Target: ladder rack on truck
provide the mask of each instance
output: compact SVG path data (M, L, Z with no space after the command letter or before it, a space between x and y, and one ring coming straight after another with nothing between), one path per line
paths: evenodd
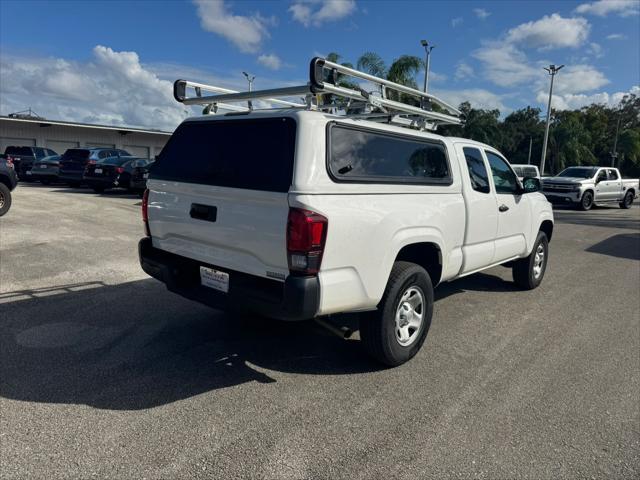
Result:
M335 63L316 56L310 62L310 81L304 85L262 90L239 92L209 85L182 80L177 80L174 84L174 96L177 101L187 105L206 105L205 112L217 112L218 108L240 111L253 111L252 101L260 100L283 107L316 110L342 114L352 118L364 118L376 121L393 123L410 128L427 129L435 129L439 125L457 125L462 123L460 111L437 97L430 94ZM372 92L365 91L357 82L363 82L377 89ZM290 102L282 98L300 97L305 103ZM247 101L247 107L240 107L231 103ZM203 96L203 92L212 92L216 95Z

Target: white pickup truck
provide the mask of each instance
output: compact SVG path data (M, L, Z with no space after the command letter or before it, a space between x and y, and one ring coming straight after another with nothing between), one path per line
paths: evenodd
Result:
M639 181L632 179L623 179L617 168L590 166L578 166L567 168L554 177L548 177L543 180L543 191L549 201L556 203L563 203L573 205L585 211L591 209L593 205L617 203L621 208L626 209L630 208L639 191Z
M540 180L526 177L521 183L503 156L491 146L461 138L449 138L425 131L313 110L291 108L257 112L235 112L188 119L178 127L152 168L143 200L143 217L148 235L139 242L140 263L146 273L164 282L170 291L214 307L231 311L246 310L282 320L304 320L333 314L360 312L360 337L369 352L380 361L394 367L412 358L422 346L431 323L435 286L504 263L511 265L515 282L524 289L536 289L545 273L553 230L552 207L540 192Z

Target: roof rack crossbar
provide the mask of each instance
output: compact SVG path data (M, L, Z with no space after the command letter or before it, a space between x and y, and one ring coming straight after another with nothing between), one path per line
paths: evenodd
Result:
M397 119L397 123L413 128L432 129L441 124L461 124L460 111L444 101L430 94L328 61L324 58L314 57L310 64L310 80L308 84L280 88L241 92L185 80L177 80L174 84L174 96L177 101L187 105L210 105L216 112L218 107L229 107L224 102L236 102L256 100L263 100L270 103L288 107L335 111L340 109L350 117L365 118L368 114L373 118L379 118L381 113ZM337 84L338 74L368 82L377 86L381 93L369 93L359 87L353 88ZM342 103L342 109L334 100L324 103L320 100L314 103L314 96L329 95L337 98L348 99L346 107ZM390 95L389 90L415 98L411 103L402 101L407 98L400 95ZM282 98L299 97L306 103L299 103L283 100ZM187 89L195 90L195 96L187 96ZM354 114L353 105L357 105L362 110ZM432 109L435 105L445 112L437 112ZM411 117L400 121L400 115ZM203 91L216 94L203 96Z

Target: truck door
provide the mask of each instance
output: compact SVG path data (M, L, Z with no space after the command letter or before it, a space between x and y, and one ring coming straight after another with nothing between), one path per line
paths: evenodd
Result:
M607 180L600 183L600 192L602 195L602 201L620 201L622 198L622 185L620 177L615 169L608 168L606 169L607 175Z
M492 264L526 253L526 243L525 232L531 231L531 210L527 196L520 193L520 186L515 174L506 160L493 152L485 150L485 154L490 167L497 205L498 217L498 229L495 242L495 251Z
M463 191L467 213L465 235L463 250L463 263L461 274L468 273L491 264L494 256L494 244L498 226L498 213L495 194L491 190L491 186L489 178L487 165L479 148L457 144L456 147L458 158L464 158L466 163L466 169L461 165Z

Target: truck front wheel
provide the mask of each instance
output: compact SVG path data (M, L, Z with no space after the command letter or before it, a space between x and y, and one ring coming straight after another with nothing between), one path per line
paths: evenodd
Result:
M514 264L512 271L514 281L517 285L526 290L532 290L539 286L544 276L548 259L548 241L546 233L539 231L532 252L528 257L518 260Z
M0 182L0 217L7 213L9 211L11 204L11 191L7 186Z
M581 200L578 206L580 210L587 211L591 209L593 205L594 201L594 197L592 192L590 191L586 191L583 195Z
M360 334L362 343L369 354L383 364L394 367L403 364L415 356L424 342L430 327L433 310L433 286L428 272L418 265L409 262L399 261L394 263L384 294L376 310L362 316L360 322Z

